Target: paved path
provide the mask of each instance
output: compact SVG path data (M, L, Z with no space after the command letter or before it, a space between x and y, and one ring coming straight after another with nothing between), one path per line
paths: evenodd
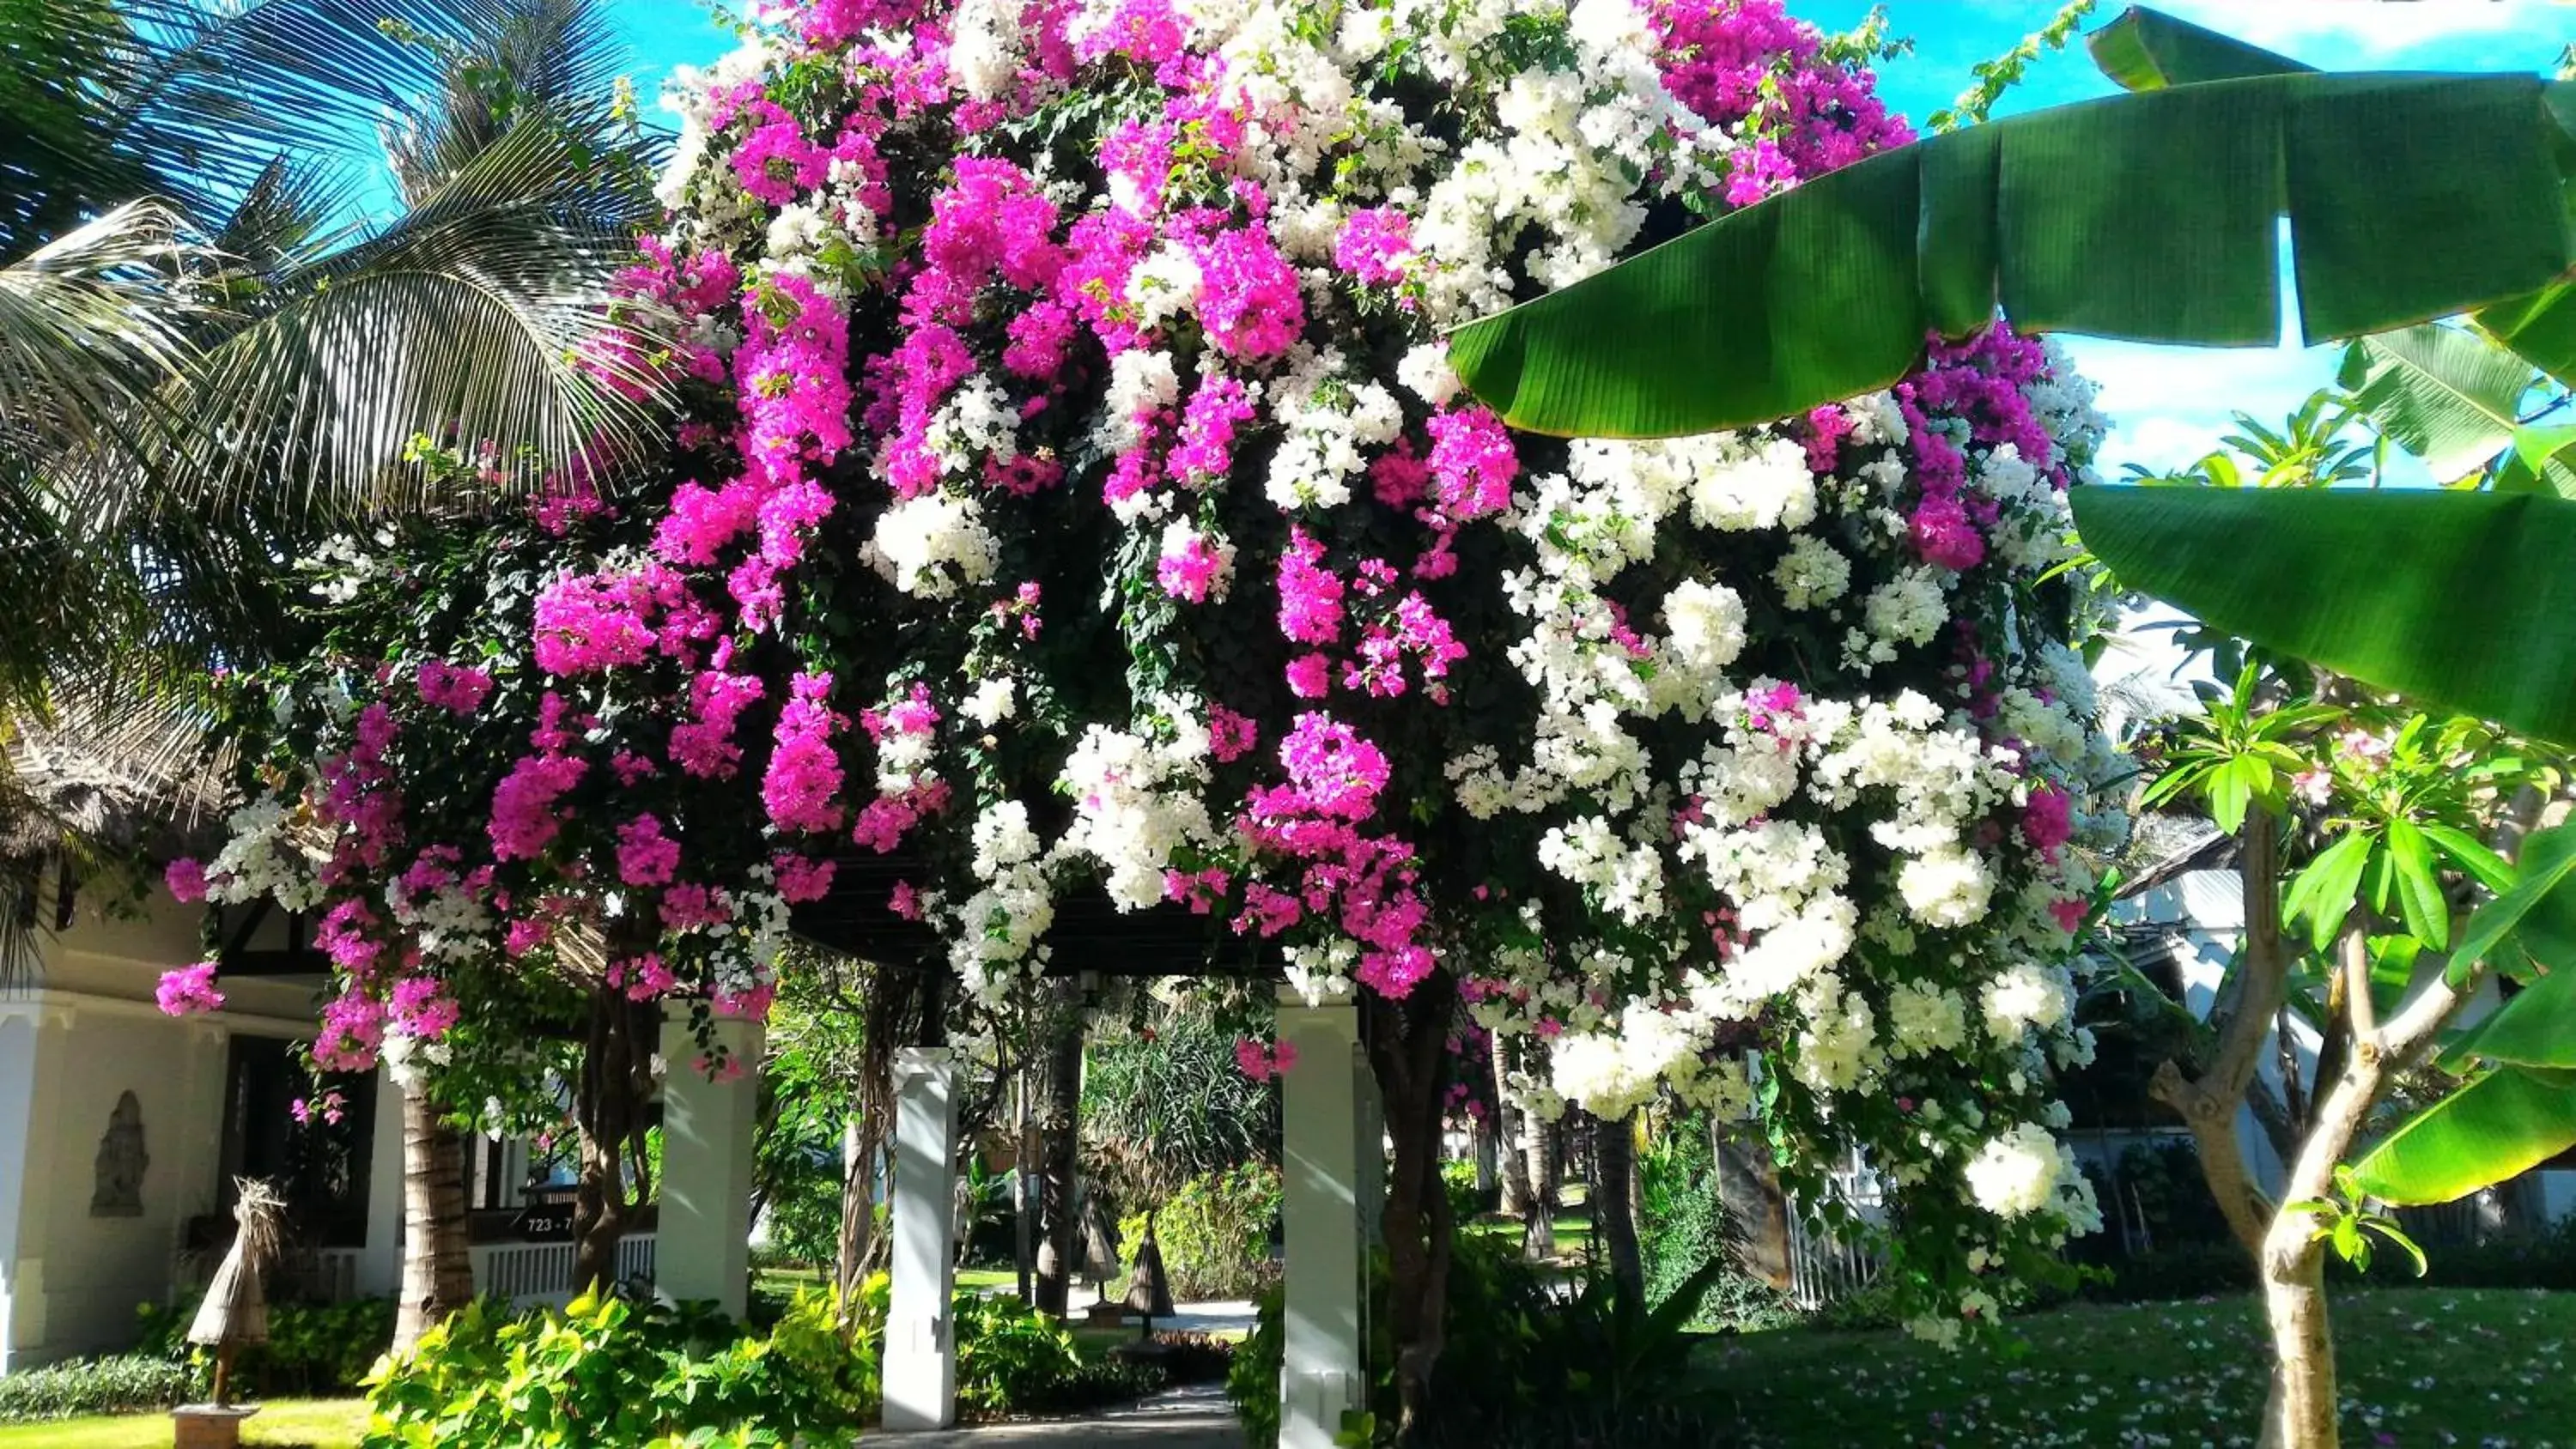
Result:
M931 1433L868 1435L869 1442L885 1449L1001 1449L1005 1446L1044 1446L1048 1449L1086 1449L1090 1446L1135 1446L1139 1449L1240 1449L1245 1441L1220 1384L1181 1387L1081 1419L998 1424ZM1257 1314L1252 1302L1183 1303L1174 1317L1154 1321L1156 1331L1240 1335L1253 1329ZM1094 1299L1089 1290L1075 1284L1069 1305L1077 1322Z
M1004 1446L1043 1446L1047 1449L1086 1449L1090 1446L1135 1446L1139 1449L1240 1449L1245 1442L1220 1387L1208 1385L1174 1390L1083 1420L994 1425L934 1433L868 1436L883 1449L999 1449Z

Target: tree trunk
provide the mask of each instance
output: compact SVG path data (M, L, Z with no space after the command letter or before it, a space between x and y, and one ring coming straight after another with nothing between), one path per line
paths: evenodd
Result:
M1616 1284L1635 1299L1643 1300L1644 1273L1635 1217L1634 1186L1635 1147L1634 1142L1635 1121L1633 1112L1617 1119L1590 1117L1593 1172L1591 1199L1594 1224Z
M1497 1100L1494 1121L1497 1148L1501 1162L1500 1209L1507 1217L1525 1220L1534 1196L1527 1146L1532 1137L1526 1115L1515 1106L1508 1084L1513 1065L1513 1041L1497 1032L1489 1034L1492 1070L1497 1089Z
M2321 1249L2304 1238L2308 1224L2302 1216L2284 1215L2295 1247L2284 1253L2278 1245L2263 1256L2264 1305L2273 1343L2273 1362L2261 1441L2262 1449L2336 1449L2339 1439L2336 1369L2328 1322ZM2276 1246L2284 1234L2275 1228Z
M1085 1037L1078 1003L1060 994L1050 1018L1049 1034L1039 1066L1038 1093L1033 1113L1042 1144L1039 1187L1039 1242L1036 1267L1035 1298L1038 1309L1061 1317L1068 1312L1071 1282L1080 1265L1080 1239L1075 1190L1078 1159L1079 1097Z
M846 1120L843 1147L844 1173L835 1256L835 1282L844 1300L854 1303L864 1279L873 1229L875 1140L862 1113L854 1110Z
M462 1137L417 1087L403 1087L405 1229L401 1295L394 1332L393 1352L404 1353L415 1347L427 1330L470 1302L474 1292L467 1232L467 1201L463 1182L464 1148Z
M1455 981L1444 970L1422 980L1403 1002L1391 1002L1373 993L1363 993L1367 1048L1383 1102L1385 1129L1392 1148L1392 1171L1381 1218L1390 1274L1390 1320L1400 1412L1397 1435L1403 1441L1420 1434L1427 1420L1433 1374L1445 1345L1447 1283L1455 1226L1439 1175L1449 1027L1457 999Z
M643 1145L643 1105L650 1088L650 1052L642 1048L642 1035L653 1007L628 1001L622 993L604 986L593 991L590 1029L576 1105L579 1140L579 1173L574 1207L575 1284L586 1291L616 1288L619 1245L636 1205L650 1197L652 1187ZM688 1064L673 1062L667 1070L690 1070Z
M1793 1286L1788 1201L1779 1181L1776 1162L1769 1146L1757 1128L1742 1124L1729 1128L1713 1126L1715 1164L1721 1203L1743 1234L1737 1257L1746 1271L1785 1293Z

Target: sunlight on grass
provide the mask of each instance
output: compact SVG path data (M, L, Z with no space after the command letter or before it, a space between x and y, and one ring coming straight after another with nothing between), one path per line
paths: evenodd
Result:
M2252 1445L2268 1371L2258 1308L2249 1298L2187 1303L2067 1308L2014 1320L2018 1341L1944 1354L1894 1332L1820 1333L1791 1330L1751 1335L1704 1349L1701 1370L1716 1393L1737 1403L1756 1449L1835 1449L1864 1444L1892 1449L2002 1445L2023 1449L2148 1445ZM2399 1290L2338 1295L2334 1307L2346 1446L2479 1446L2483 1449L2566 1449L2576 1445L2575 1294L2507 1291Z
M365 1429L366 1413L363 1399L311 1401L282 1400L271 1403L244 1425L244 1444L267 1446L304 1446L308 1449L354 1449ZM169 1449L175 1437L167 1414L83 1418L0 1428L0 1449Z

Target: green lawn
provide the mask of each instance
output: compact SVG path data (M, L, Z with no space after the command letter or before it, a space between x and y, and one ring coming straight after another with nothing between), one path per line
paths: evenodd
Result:
M2112 1307L2077 1306L2018 1319L2019 1342L1944 1353L1894 1333L1772 1332L1724 1342L1702 1351L1710 1384L1739 1404L1753 1444L1763 1449L1838 1449L1863 1445L1905 1449L2128 1449L2132 1446L2251 1446L2267 1374L2258 1309L2249 1298L2210 1302ZM2568 1449L2576 1444L2576 1294L2512 1291L2393 1290L2342 1295L2334 1303L2347 1449Z
M307 1449L354 1449L367 1425L364 1400L274 1401L244 1425L244 1443L265 1446L303 1446ZM0 1449L169 1449L175 1439L168 1416L156 1415L86 1418L0 1428Z
M1582 1257L1592 1221L1587 1211L1560 1212L1551 1222L1555 1254L1560 1259L1576 1260ZM1465 1231L1480 1238L1503 1239L1515 1244L1520 1241L1522 1226L1518 1220L1497 1215L1478 1217L1465 1226Z

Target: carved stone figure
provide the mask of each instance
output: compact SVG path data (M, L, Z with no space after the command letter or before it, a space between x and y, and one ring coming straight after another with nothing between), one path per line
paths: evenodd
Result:
M94 1191L90 1211L93 1217L137 1217L143 1213L142 1184L148 1163L139 1101L131 1090L122 1093L96 1151Z

